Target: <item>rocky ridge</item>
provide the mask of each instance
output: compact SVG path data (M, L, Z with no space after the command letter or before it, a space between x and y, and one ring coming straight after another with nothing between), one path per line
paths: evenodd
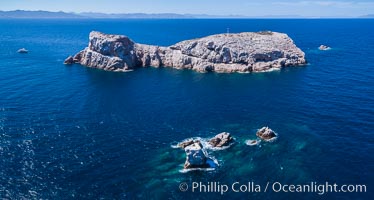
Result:
M191 69L200 72L207 72L211 71L224 73L239 72L259 72L268 71L284 67L304 65L306 61L304 52L300 50L286 34L274 32L250 32L227 34L221 34L213 35L197 39L183 41L167 47L139 44L134 42L126 36L106 34L95 31L92 31L89 36L89 46L72 57L68 57L64 63L69 64L75 63L90 67L97 68L109 71L124 71L133 70L139 67L146 67L150 66L157 67L172 67L178 69Z

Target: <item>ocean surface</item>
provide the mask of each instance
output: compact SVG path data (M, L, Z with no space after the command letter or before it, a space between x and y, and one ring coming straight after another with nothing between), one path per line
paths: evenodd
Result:
M0 20L0 198L13 199L261 199L372 199L374 188L374 20L368 19L231 20L220 19L216 20ZM62 64L64 59L87 46L89 32L94 30L115 34L125 34L138 43L158 45L170 45L180 41L225 32L228 27L231 32L258 31L267 30L287 33L305 53L309 64L304 67L295 67L267 73L233 74L199 73L187 70L145 68L127 73L106 72L77 65L67 66ZM173 144L191 137L209 138L223 131L230 132L235 138L235 142L229 149L218 151L209 151L210 156L218 161L219 165L214 171L182 171L186 155L183 150L172 148ZM307 193L263 191L267 182L287 184L334 183L340 184L364 184L367 188L366 193L341 193L328 192L321 195L314 192ZM261 192L228 192L222 195L217 192L191 191L192 182L227 184L252 182L261 186ZM256 130L267 125L279 134L279 138L271 143L264 142L256 146L247 146L244 141L255 138ZM320 44L331 46L329 51L318 51ZM29 54L16 53L19 48L28 48ZM189 188L183 193L179 187L184 181Z

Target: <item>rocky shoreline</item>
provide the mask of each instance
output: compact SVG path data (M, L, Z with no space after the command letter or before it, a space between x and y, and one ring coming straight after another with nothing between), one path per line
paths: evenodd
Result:
M298 66L306 64L305 53L298 48L291 39L285 33L269 32L248 32L231 34L221 34L213 35L197 39L188 40L166 47L141 44L134 42L126 36L106 34L95 31L92 31L89 36L89 45L74 56L69 56L64 63L68 65L76 63L89 67L102 69L109 71L126 71L133 70L140 67L170 67L178 69L191 69L200 72L209 72L211 71L225 73L239 72L243 73L271 71L290 66Z

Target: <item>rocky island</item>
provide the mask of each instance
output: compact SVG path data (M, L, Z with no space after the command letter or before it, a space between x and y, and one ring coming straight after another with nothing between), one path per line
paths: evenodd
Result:
M89 67L97 68L109 71L124 71L133 70L139 67L170 67L178 69L191 69L200 72L208 72L210 71L228 73L235 72L260 72L273 70L288 66L297 66L306 64L305 55L286 34L274 32L252 32L221 34L213 35L197 39L188 40L166 47L141 44L134 42L126 36L106 34L95 31L92 31L89 36L89 45L74 56L70 56L65 60L64 64L72 64L77 63Z
M176 145L172 145L173 148L179 148L185 150L186 159L184 165L184 169L193 170L215 169L219 164L217 160L209 154L209 151L224 150L230 147L235 142L233 137L230 133L226 132L222 132L209 139L207 138L201 138L197 137L186 139ZM270 142L274 142L278 138L278 134L268 127L263 127L260 129L258 129L256 133L257 139L250 139L245 141L245 144L249 146L254 146L259 145L261 141Z
M331 48L331 47L324 45L320 45L318 49L323 51L324 50L330 50Z

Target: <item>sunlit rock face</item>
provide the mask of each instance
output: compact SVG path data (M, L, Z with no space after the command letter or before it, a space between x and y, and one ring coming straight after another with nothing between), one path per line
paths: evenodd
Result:
M185 147L184 149L186 153L186 160L184 166L185 169L198 168L207 168L211 166L207 163L208 159L208 158L205 151L204 151L203 147L200 142L201 141L195 141L194 143Z
M221 34L213 35L197 39L183 41L168 47L155 46L135 43L126 36L120 35L113 35L92 31L89 37L89 46L74 56L74 63L78 63L85 66L111 71L124 71L136 69L138 67L146 67L150 66L157 67L172 67L178 69L191 69L200 72L208 72L212 71L225 73L238 72L261 72L273 70L288 66L297 66L306 64L305 55L286 34L274 32L249 32L233 34Z

